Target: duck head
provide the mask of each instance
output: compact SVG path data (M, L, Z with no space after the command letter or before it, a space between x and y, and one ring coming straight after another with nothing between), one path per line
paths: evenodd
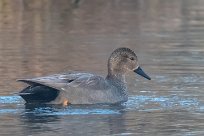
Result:
M127 48L119 48L114 51L113 52L110 56L108 60L108 75L115 76L122 76L126 74L128 72L132 71L149 80L151 80L151 78L144 72L140 66L139 66L137 57L135 53L131 49Z

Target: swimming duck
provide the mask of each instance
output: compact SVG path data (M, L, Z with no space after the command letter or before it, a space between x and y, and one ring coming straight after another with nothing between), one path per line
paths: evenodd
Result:
M69 72L60 74L56 74L42 77L27 79L21 79L17 80L28 84L29 86L23 89L19 94L27 103L36 103L57 104L61 104L65 105L72 104L97 104L101 103L108 104L112 104L124 102L128 100L127 89L125 78L126 73L130 72L134 72L140 75L149 80L151 79L141 68L138 63L137 55L131 49L127 48L119 48L113 51L108 60L108 73L105 79L101 76L89 73L81 72Z

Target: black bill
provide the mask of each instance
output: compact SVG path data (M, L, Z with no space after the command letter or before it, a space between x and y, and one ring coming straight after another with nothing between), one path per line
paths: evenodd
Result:
M145 78L149 80L151 80L151 79L139 66L138 68L134 70L134 72Z

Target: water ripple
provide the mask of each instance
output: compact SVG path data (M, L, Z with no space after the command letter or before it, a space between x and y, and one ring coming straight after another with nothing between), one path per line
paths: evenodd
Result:
M76 106L60 107L44 105L36 106L37 105L31 106L22 105L24 104L24 103L22 99L18 96L1 96L0 99L0 105L1 107L0 114L7 113L19 113L25 110L25 114L34 114L38 116L45 115L93 115L100 114L104 115L113 114L121 114L121 112L128 111L156 111L171 110L184 109L190 111L198 111L202 112L204 111L203 104L200 102L195 98L185 98L177 96L150 96L140 95L138 96L130 96L128 101L119 106L107 105L80 105Z
M17 103L21 103L22 101L21 97L19 96L0 96L0 104L12 104L13 102L13 104Z
M41 113L40 115L93 115L100 114L104 115L111 114L120 114L120 112L116 110L104 109L68 109L56 111L53 112L46 109L40 109L40 111L37 111ZM38 108L37 110L39 110Z
M145 96L142 95L138 96L133 96L129 97L129 100L125 103L124 104L127 108L129 110L146 110L144 111L153 110L164 110L169 109L167 110L178 109L185 109L189 110L194 109L198 109L200 105L200 103L197 99L193 98L184 98L176 96L168 96L170 97L164 96L158 96L160 97L154 96ZM151 108L149 108L150 106L148 105L151 105Z

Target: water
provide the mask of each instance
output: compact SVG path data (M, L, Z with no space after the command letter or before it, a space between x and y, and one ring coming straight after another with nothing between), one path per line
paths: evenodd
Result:
M52 0L32 0L28 1L24 0L13 1L7 0L0 0L0 96L0 135L14 135L18 136L25 135L48 136L57 135L61 136L66 135L100 135L105 136L109 135L114 136L125 135L142 135L161 136L165 135L180 136L202 136L204 133L204 62L204 0L135 0L111 0L107 1L85 0L80 0L78 4L73 1L62 0L58 1ZM27 78L47 75L72 70L79 70L93 72L105 76L107 71L106 66L107 60L111 52L116 48L122 46L129 47L135 51L144 70L151 76L152 80L148 81L132 73L128 75L127 79L129 91L129 100L125 103L121 105L76 105L66 107L62 107L55 105L24 105L24 101L20 97L12 94L21 90L26 85L14 81L18 78Z

